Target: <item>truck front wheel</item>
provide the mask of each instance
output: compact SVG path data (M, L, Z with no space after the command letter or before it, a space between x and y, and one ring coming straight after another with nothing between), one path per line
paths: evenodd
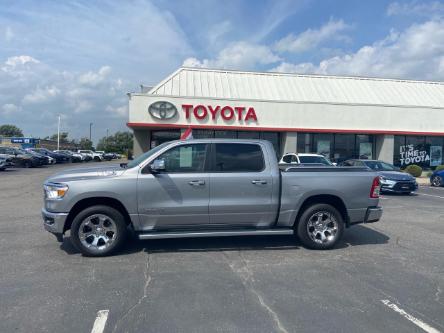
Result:
M87 256L94 256L96 257L109 255L120 247L126 238L127 229L123 215L117 210L111 207L103 205L95 205L87 208L80 212L74 219L71 226L71 240L75 247L83 254Z
M342 236L344 229L344 223L341 215L336 208L328 204L315 204L308 207L302 214L296 228L297 235L304 246L311 249L330 249L334 247Z

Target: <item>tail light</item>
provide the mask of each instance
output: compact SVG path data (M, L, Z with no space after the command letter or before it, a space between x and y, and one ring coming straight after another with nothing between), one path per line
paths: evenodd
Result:
M370 198L379 198L381 185L380 181L380 177L375 177L373 180L370 192Z

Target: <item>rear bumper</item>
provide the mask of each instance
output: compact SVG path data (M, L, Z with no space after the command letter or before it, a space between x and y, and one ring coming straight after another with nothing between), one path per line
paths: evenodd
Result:
M381 207L369 207L367 210L365 218L364 223L371 223L379 221L382 216L383 210L383 208Z
M65 223L68 215L68 213L56 213L50 212L43 208L42 211L42 216L45 230L46 230L51 233L52 233L56 236L59 241L63 235Z

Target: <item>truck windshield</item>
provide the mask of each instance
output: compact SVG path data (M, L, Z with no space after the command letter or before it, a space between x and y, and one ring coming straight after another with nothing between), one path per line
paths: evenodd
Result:
M331 165L333 164L324 157L320 156L299 156L300 163L303 164L318 164Z
M138 165L152 155L159 151L170 143L171 142L166 142L140 155L131 161L127 164L127 168L132 168Z
M393 165L380 161L365 161L364 164L373 170L378 171L396 171L396 169Z

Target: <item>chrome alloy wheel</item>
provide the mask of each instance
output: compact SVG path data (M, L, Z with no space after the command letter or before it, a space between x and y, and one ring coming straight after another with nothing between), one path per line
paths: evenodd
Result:
M436 176L432 178L432 185L436 187L440 187L442 184L442 180L440 176Z
M96 214L89 216L82 221L79 228L78 234L81 244L87 248L97 251L102 251L106 249L115 241L117 234L116 235L117 229L115 221L108 216L103 214Z
M338 233L338 222L334 216L334 215L327 211L318 211L311 216L308 221L307 225L307 229L309 237L315 242L321 244L328 244L334 241L337 233Z

